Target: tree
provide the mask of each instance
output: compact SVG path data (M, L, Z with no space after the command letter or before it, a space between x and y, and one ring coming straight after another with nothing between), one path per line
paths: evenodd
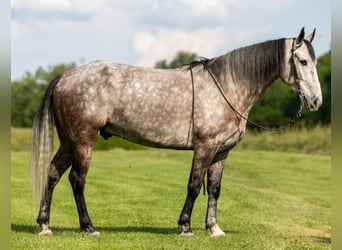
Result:
M175 68L183 65L192 62L197 59L197 55L194 53L187 52L183 51L179 51L170 63L166 63L168 62L164 59L164 60L157 61L155 65L155 68L166 69L171 68Z
M326 54L318 58L317 66L317 70L319 78L321 85L323 97L323 103L319 110L312 115L312 121L315 125L319 122L323 124L330 124L331 122L331 51Z
M60 64L53 66L49 66L48 69L41 68L43 67L38 68L34 74L27 71L21 80L15 81L11 84L11 92L12 96L11 101L11 125L15 127L31 127L34 116L39 106L41 100L48 85L53 78L59 74L67 70L76 66L76 63L71 63L67 64Z

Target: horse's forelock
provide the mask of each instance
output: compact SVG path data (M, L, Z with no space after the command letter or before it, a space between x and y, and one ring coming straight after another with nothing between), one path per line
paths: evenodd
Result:
M315 52L313 47L311 43L309 41L305 40L304 41L308 49L309 53L310 56L312 60L315 60L316 58Z

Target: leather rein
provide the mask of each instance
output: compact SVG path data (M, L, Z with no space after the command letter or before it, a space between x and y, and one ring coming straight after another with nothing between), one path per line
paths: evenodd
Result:
M296 115L290 118L287 123L275 125L275 127L270 127L260 124L249 119L245 116L240 113L231 103L226 96L221 86L215 77L204 62L202 59L197 62L201 63L206 70L209 74L219 91L222 96L228 105L232 110L236 116L257 127L264 130L269 131L280 131L292 126L299 120L302 114L303 108L303 103L302 99L304 95L300 87L300 83L301 77L298 70L295 58L298 57L295 52L297 48L296 45L296 39L294 39L291 50L291 59L293 67L293 73L295 81L297 95L300 99L300 106L298 111ZM194 81L192 69L193 66L190 64L190 70L193 94L192 111L192 121L193 123L194 109ZM189 132L190 134L190 129Z

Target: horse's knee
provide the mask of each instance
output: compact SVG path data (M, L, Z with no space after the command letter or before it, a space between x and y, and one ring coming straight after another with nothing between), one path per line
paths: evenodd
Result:
M210 166L208 172L208 181L207 190L208 194L216 199L218 199L218 198L220 194L221 185L222 175L224 164L224 160L220 162L218 162Z
M69 175L69 181L74 191L79 190L83 190L85 185L85 175L83 174L78 173L74 170L71 170L70 174Z
M188 193L191 197L195 198L199 195L201 188L202 184L202 181L198 181L200 180L196 181L195 181L188 184Z
M207 190L209 196L213 196L216 199L218 199L220 195L220 190L221 188L220 183L216 183L212 184L213 183L208 183Z
M91 152L88 147L86 150L82 151L82 149L75 150L74 162L73 162L71 170L69 174L69 182L74 186L72 187L84 186L85 184L85 180L88 172L91 159L92 152Z
M70 172L68 177L69 181L70 184L74 192L79 188L76 188L80 185L77 184L77 177L74 171L72 169L71 172Z
M70 172L68 177L69 181L71 184L75 183L76 179L76 176L74 171L72 169L71 172Z
M60 176L57 170L56 169L55 165L52 163L51 162L48 172L48 188L54 187L56 185L60 178Z
M209 197L215 199L217 201L219 199L221 188L221 180L216 181L208 180L207 192Z

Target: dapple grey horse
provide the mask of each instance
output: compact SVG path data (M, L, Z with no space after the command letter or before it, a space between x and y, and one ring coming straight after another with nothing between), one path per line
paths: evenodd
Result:
M134 142L149 146L194 151L192 166L187 188L187 197L178 222L181 227L181 236L193 236L190 223L194 203L200 191L206 173L207 181L208 204L206 218L206 228L211 231L211 236L225 236L217 222L217 204L220 192L222 171L229 151L240 142L245 132L246 124L249 111L264 92L279 77L299 95L302 105L311 112L317 110L322 102L320 83L316 71L316 60L314 50L311 44L315 31L305 38L303 27L297 38L285 38L269 41L237 49L215 58L200 61L174 69L167 70L138 67L102 61L97 61L70 70L56 77L48 87L34 120L32 145L31 170L34 191L36 199L40 199L40 209L37 221L41 228L40 235L51 235L50 220L50 210L53 191L64 172L71 166L69 178L73 191L79 216L80 226L90 237L101 235L94 227L88 214L84 196L85 183L94 145L100 135L107 139L112 136L118 136ZM52 137L55 124L61 145L52 160Z

